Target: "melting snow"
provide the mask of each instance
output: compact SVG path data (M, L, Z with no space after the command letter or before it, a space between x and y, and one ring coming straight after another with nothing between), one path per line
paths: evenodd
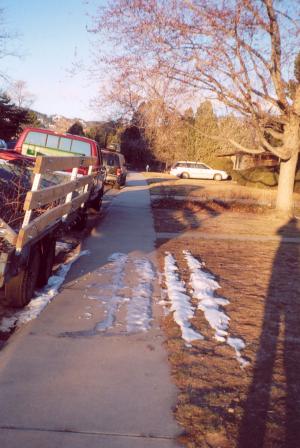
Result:
M237 359L243 368L249 365L249 363L246 359L242 357L241 352L245 347L246 346L244 341L242 339L238 338L228 337L227 340L228 345L235 349L236 357Z
M191 273L190 278L190 282L193 289L193 295L198 301L198 308L203 311L206 319L215 332L215 339L221 342L225 342L235 350L237 359L243 368L249 364L242 356L241 352L245 347L245 343L242 339L230 337L228 334L228 330L230 318L226 314L220 307L230 303L227 299L216 297L214 296L215 292L220 286L213 275L203 270L204 264L193 257L189 251L184 251L184 253L189 269Z
M92 288L99 287L99 293L95 293L88 295L88 300L97 300L105 306L104 314L105 318L95 325L95 332L103 332L116 325L117 313L121 304L126 304L127 311L126 316L126 326L127 332L134 332L147 331L150 327L152 316L151 297L152 299L152 283L155 274L151 264L146 258L130 258L126 255L121 253L114 253L108 257L109 264L97 271L97 275L105 274L110 276L109 284L95 283L86 286ZM137 285L133 287L127 286L126 281L126 264L130 269L133 268L133 274Z
M119 304L123 301L123 297L118 294L119 290L123 288L124 272L125 265L128 259L127 255L120 253L114 253L107 259L111 264L110 268L113 274L110 287L111 288L106 298L105 302L107 306L106 311L106 315L105 319L100 322L96 324L95 331L97 332L101 332L105 331L109 328L113 327L116 318L116 314L118 310ZM103 297L100 295L95 297L88 297L93 299L103 300ZM108 270L106 266L106 271Z
M66 263L60 266L55 275L52 275L49 279L47 285L42 289L37 292L37 296L23 309L14 313L12 316L3 318L0 325L0 331L7 332L11 330L15 325L19 326L24 323L26 323L36 318L54 297L58 294L58 290L65 280L66 276L74 262L76 262L81 256L89 254L89 251L85 250L74 256Z
M198 306L204 313L205 317L209 324L215 331L215 336L216 340L223 342L225 341L228 334L228 327L230 318L220 309L220 305L223 306L229 304L228 299L214 297L215 292L220 286L211 274L202 270L203 264L194 258L188 251L183 251L191 273L190 282L193 289L193 296L199 301Z
M151 298L152 296L152 282L154 278L154 272L151 263L146 259L136 259L134 262L136 272L138 276L137 285L132 291L132 296L127 307L127 331L130 332L147 331L150 327L150 323L152 316Z
M186 342L190 342L194 340L199 340L204 339L202 335L194 330L191 326L190 319L194 317L194 310L190 302L189 296L186 294L186 290L183 281L180 280L177 272L178 270L174 257L169 253L167 253L165 259L165 277L169 298L171 301L171 311L174 311L174 321L181 327L182 337Z

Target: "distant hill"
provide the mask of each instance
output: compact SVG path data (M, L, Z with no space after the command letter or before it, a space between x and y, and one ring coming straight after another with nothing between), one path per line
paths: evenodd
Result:
M90 127L99 125L102 122L94 121L86 121L79 118L73 118L71 119L61 115L56 114L52 115L48 115L37 111L33 111L36 115L38 119L41 123L43 127L53 130L57 132L65 132L69 129L71 125L77 122L81 123L84 129L90 128Z

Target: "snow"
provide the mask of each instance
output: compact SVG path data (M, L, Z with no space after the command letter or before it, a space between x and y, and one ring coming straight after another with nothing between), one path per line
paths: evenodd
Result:
M101 295L93 297L93 296L88 297L98 300L102 300L106 304L106 308L105 312L106 316L104 320L96 324L95 331L98 332L103 332L110 328L112 328L116 319L116 315L120 304L124 298L118 292L123 288L124 284L123 282L124 278L124 270L128 257L126 254L118 253L114 253L107 259L110 263L109 268L105 267L105 271L110 270L112 274L111 284L107 286L106 297L103 297L102 292L102 286L101 289ZM100 271L98 274L102 274Z
M236 355L237 360L238 360L242 367L246 367L250 364L249 363L246 359L242 357L241 351L245 348L246 345L244 341L240 338L227 337L227 344L233 348L234 348Z
M187 262L190 272L190 282L193 289L193 295L198 301L198 308L203 311L206 319L211 327L215 332L215 339L221 342L225 341L228 334L229 318L226 314L220 307L229 304L229 300L222 298L218 298L214 296L215 292L220 286L211 274L203 270L203 264L194 258L188 251L184 251L185 258Z
M133 332L146 331L150 328L150 324L152 317L152 309L151 305L152 291L152 282L155 275L151 263L146 259L136 259L134 262L138 279L136 287L132 289L132 296L127 305L127 332Z
M58 242L57 240L56 245L55 255L57 255L62 252L68 252L72 249L73 245L70 243L59 241Z
M15 325L19 326L32 320L38 317L42 311L58 293L59 289L63 283L71 267L81 256L88 255L89 251L85 250L71 257L66 263L61 265L54 276L53 274L49 279L47 285L36 293L36 297L32 299L28 305L23 309L12 314L11 316L3 318L0 325L0 331L5 332L9 332Z
M109 264L97 270L96 274L100 277L104 275L108 278L109 283L93 283L87 286L87 290L97 289L88 295L87 299L99 301L105 308L104 313L106 317L95 325L95 332L104 332L118 324L116 323L118 310L122 304L126 307L126 329L127 333L144 332L150 329L152 317L152 308L151 304L152 298L152 284L155 274L150 261L145 258L134 258L122 253L114 253L108 257ZM131 286L127 284L126 265L135 280L135 285ZM96 291L99 287L99 292Z
M179 279L175 258L168 252L165 257L165 279L169 298L171 302L171 311L173 311L174 320L180 327L183 339L188 343L195 340L199 340L203 339L203 335L194 330L191 326L190 319L194 317L194 310L190 302L190 298L186 293L184 282Z
M208 272L203 270L205 264L195 259L189 251L183 251L186 260L190 271L190 281L193 291L192 293L194 298L198 299L198 309L202 310L207 321L211 327L215 332L215 339L221 342L226 342L230 347L234 348L236 357L242 367L245 367L250 363L242 357L241 352L246 346L244 341L240 338L233 338L228 335L230 317L220 308L230 303L227 299L219 297L215 297L215 292L220 287L219 283L215 280L214 276Z

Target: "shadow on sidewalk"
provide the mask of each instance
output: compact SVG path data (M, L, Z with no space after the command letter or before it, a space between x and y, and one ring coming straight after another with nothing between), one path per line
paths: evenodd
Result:
M266 448L278 446L292 448L299 446L300 434L300 283L299 244L288 244L281 241L277 252L274 261L266 299L262 327L251 384L244 407L244 415L239 429L238 448ZM299 237L300 233L297 229L297 221L292 219L277 232L283 236L287 230L292 231ZM284 434L278 434L278 428L283 428Z

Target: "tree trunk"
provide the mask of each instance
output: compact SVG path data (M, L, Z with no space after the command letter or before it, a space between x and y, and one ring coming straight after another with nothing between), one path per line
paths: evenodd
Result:
M293 198L293 194L296 170L298 158L298 151L294 151L293 155L289 160L285 161L281 161L280 165L280 169L278 186L276 206L276 210L286 215L292 215L294 203Z

